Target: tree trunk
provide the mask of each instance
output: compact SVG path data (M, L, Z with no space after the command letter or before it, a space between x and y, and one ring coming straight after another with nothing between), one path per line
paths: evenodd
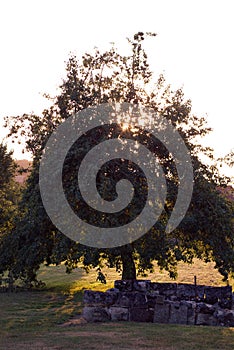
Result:
M136 278L136 270L135 263L133 257L133 251L131 246L130 245L126 245L128 246L121 247L121 251L122 267L123 268L122 273L122 280L135 280Z

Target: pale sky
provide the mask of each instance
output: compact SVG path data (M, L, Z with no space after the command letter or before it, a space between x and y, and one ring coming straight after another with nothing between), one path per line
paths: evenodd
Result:
M207 120L215 132L205 141L215 149L217 156L224 155L234 148L234 111L233 107L234 79L234 52L233 48L234 36L234 1L230 0L217 1L213 0L153 0L137 1L127 0L112 1L102 0L96 1L60 0L0 0L0 140L3 136L2 120L5 115L15 115L33 112L40 113L49 103L40 95L45 92L53 94L64 76L65 63L70 52L80 55L96 46L102 48L108 48L111 41L124 52L127 46L126 38L139 31L152 31L158 34L156 38L149 38L145 43L145 48L148 54L151 67L156 76L163 71L169 83L176 88L183 87L186 97L191 98L193 105L193 112L201 116L207 115ZM15 151L15 158L25 158L20 152Z

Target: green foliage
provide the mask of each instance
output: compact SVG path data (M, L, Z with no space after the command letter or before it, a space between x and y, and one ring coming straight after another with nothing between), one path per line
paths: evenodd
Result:
M233 209L217 190L217 186L225 186L228 180L220 176L216 165L209 166L201 162L200 154L213 160L212 150L201 146L198 140L210 131L205 119L191 114L191 100L185 100L182 89L173 91L161 75L152 89L152 73L149 68L146 54L142 46L146 34L139 32L129 42L132 53L128 56L121 56L113 46L109 51L101 52L96 48L92 54L86 53L79 62L75 56L70 56L66 65L66 76L61 85L59 95L52 99L53 103L50 109L44 111L42 115L26 114L16 117L6 118L6 124L10 129L10 135L14 137L23 136L26 141L26 147L33 155L32 171L20 204L20 214L15 228L6 238L0 252L0 264L2 271L10 269L15 276L30 281L36 280L36 272L42 262L59 264L64 260L68 273L81 262L86 271L93 267L102 269L103 263L110 267L115 267L117 271L123 271L123 278L136 278L136 271L142 275L153 269L153 261L157 262L160 267L168 271L171 277L175 278L178 261L190 262L196 257L209 261L214 260L219 270L226 279L228 274L234 272L234 260ZM165 172L169 194L166 199L165 208L159 220L151 230L138 240L127 246L113 249L95 249L73 242L62 234L53 226L44 209L40 198L38 172L41 155L46 142L55 128L71 115L90 106L97 105L109 102L125 102L143 105L152 109L163 118L167 118L179 132L191 153L194 171L194 192L187 215L176 230L169 234L165 234L165 228L176 200L178 184L178 177L169 153L159 142L151 144L139 130L137 137L158 156ZM97 133L93 132L82 143L82 149L88 149L96 141ZM70 177L73 156L78 154L76 148L64 166L64 176ZM112 163L107 171L116 174L119 170L119 166ZM129 164L127 168L130 178L134 181ZM114 137L119 130L113 129L110 137ZM99 143L106 137L102 133L98 139ZM98 184L101 188L103 179L101 175ZM131 131L125 130L125 137ZM89 214L82 206L81 210ZM73 195L71 189L68 195Z
M13 220L17 207L17 203L19 199L19 186L15 183L14 178L16 172L17 164L13 161L12 157L12 153L7 151L7 147L2 142L0 145L0 239L12 229L13 225Z
M232 150L225 156L224 161L230 166L234 166L234 150Z

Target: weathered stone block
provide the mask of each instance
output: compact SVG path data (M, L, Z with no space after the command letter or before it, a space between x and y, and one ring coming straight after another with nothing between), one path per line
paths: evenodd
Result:
M225 287L220 287L221 289L221 296L222 294L221 298L228 298L232 297L232 287L230 286L223 286Z
M190 325L195 325L196 321L196 302L194 301L183 301L180 303L187 306L187 324Z
M110 314L107 308L101 307L95 307L85 306L83 310L83 317L89 322L105 322L110 320Z
M177 284L175 283L158 283L154 282L156 283L150 283L150 289L156 291L158 291L160 295L164 295L165 297L169 297L175 295L176 295L177 288Z
M144 308L140 308L134 307L130 309L130 321L139 322L153 322L154 313L153 309Z
M118 292L100 292L96 291L86 290L85 292L84 290L84 295L83 299L85 304L91 306L108 306L113 305L116 301L118 297Z
M106 294L105 297L105 304L108 306L110 306L116 303L117 300L119 295L119 292L109 291L108 293L108 291L104 294Z
M156 298L156 304L164 305L162 304L164 304L165 298L163 295L158 295Z
M221 295L218 303L221 308L225 308L232 309L233 303L233 297L232 288L231 286L227 286L225 287L221 287Z
M234 310L218 310L216 316L218 323L218 325L222 326L233 327L234 327Z
M116 302L116 305L123 307L131 307L133 303L135 297L135 293L133 292L122 292L121 294L120 292Z
M178 284L177 289L177 298L180 300L194 300L196 297L196 289L195 285L183 284Z
M190 325L195 325L196 323L196 315L193 309L188 310L190 309L188 309L187 324Z
M195 291L196 289L196 296L195 300L201 301L205 301L204 300L205 286L201 285L197 285Z
M150 289L150 287L151 281L149 280L137 280L133 281L133 291L145 292Z
M200 313L213 315L216 309L213 305L211 305L204 303L197 303L196 308L196 313Z
M178 300L177 296L170 296L169 299L170 301L174 301L172 302L178 301Z
M132 301L132 306L135 307L146 307L147 305L147 298L145 294L145 293L136 292L132 295L134 295L134 297Z
M224 325L230 327L234 327L234 311L232 310L227 310L224 317Z
M201 325L216 326L218 322L217 323L217 318L214 317L214 316L210 314L198 313L197 316L196 321L196 325Z
M170 312L170 305L167 303L163 304L157 304L155 305L153 321L155 323L167 323L169 322Z
M204 290L205 297L204 301L209 304L213 304L217 303L221 296L221 291L219 287L205 287L205 292Z
M227 299L222 299L218 301L219 308L220 307L225 309L229 309L231 310L233 306L233 303L231 298Z
M231 310L232 304L232 288L231 286L219 287L211 287L207 286L209 287L205 287L205 302L209 304L214 304L218 303L219 305L220 306L224 308L230 308Z
M129 309L127 308L121 307L117 307L113 306L109 308L109 312L111 316L111 320L114 321L128 321L129 319Z
M119 291L130 292L133 290L133 281L131 280L116 280L114 283L114 287L118 289Z
M146 291L145 297L146 295L147 304L148 308L150 308L154 309L156 302L156 301L159 296L159 292L157 291L148 291L147 293Z
M195 324L198 325L207 325L214 326L218 324L217 319L215 316L215 314L216 308L212 305L211 305L204 303L197 303L196 308L196 320Z
M179 302L171 302L170 305L170 312L169 323L174 324L187 324L188 313L188 309L187 305L182 304Z
M85 290L84 293L83 300L86 305L91 305L89 306L96 305L101 305L105 306L105 304L106 296L104 292L100 292L89 290Z

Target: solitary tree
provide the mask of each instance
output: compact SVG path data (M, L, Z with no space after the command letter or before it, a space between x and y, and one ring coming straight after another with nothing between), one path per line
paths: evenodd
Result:
M114 46L102 53L97 49L91 54L86 52L80 61L74 56L70 56L66 65L66 76L60 87L60 92L52 101L51 109L45 109L42 115L28 114L21 116L6 118L6 124L10 129L10 136L21 135L26 139L26 147L33 155L32 171L20 205L20 214L16 227L7 236L1 246L0 262L1 270L10 269L15 276L34 281L41 263L60 263L65 260L68 272L80 264L88 271L92 267L102 268L103 264L121 271L123 279L135 279L137 275L152 270L154 261L163 269L167 270L171 277L176 277L176 267L179 260L190 263L196 257L209 261L215 261L216 267L225 278L234 271L234 257L233 210L217 190L217 186L225 186L226 180L220 177L216 165L210 166L201 161L203 155L212 159L212 149L201 146L199 139L210 131L204 118L199 118L191 113L191 100L185 100L182 89L172 91L171 86L166 84L164 77L160 75L154 86L152 73L149 68L147 56L142 46L145 36L155 36L155 34L138 32L129 43L132 53L128 56L120 55ZM121 247L105 249L91 248L71 240L58 231L47 215L43 206L39 189L39 163L47 140L56 127L72 115L88 107L110 102L119 103L125 102L150 108L160 116L170 121L180 134L190 152L194 171L194 191L187 214L178 227L171 233L166 233L165 228L175 205L178 188L178 176L171 155L158 140L149 140L146 133L140 127L134 137L130 129L122 130L120 126L108 130L109 139L117 136L136 138L158 157L164 170L167 183L168 193L163 211L157 223L142 237L130 244ZM123 177L131 181L136 192L139 190L134 209L130 214L125 210L121 219L123 224L138 212L137 205L141 206L146 194L144 190L144 174L131 163L113 161L107 164L104 171L97 176L97 185L105 199L112 200L116 182ZM82 150L89 150L93 145L106 139L106 133L95 129L79 141L80 143L73 147L64 164L63 177L71 180L71 169L76 169L76 164L83 156ZM73 209L77 209L86 220L90 215L89 208L74 201L74 187L70 186L66 194L74 202ZM102 182L109 184L111 191L102 191ZM7 257L1 253L8 246ZM113 218L111 225L116 224ZM93 220L95 225L95 214Z

